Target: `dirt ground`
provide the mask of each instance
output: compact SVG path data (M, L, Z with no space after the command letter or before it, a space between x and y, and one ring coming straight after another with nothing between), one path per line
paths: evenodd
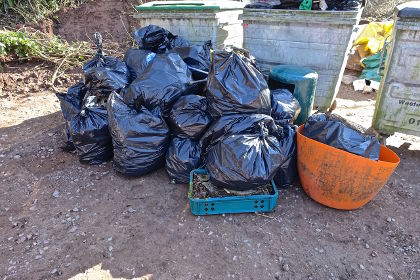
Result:
M420 279L420 213L418 198L420 194L418 167L420 163L420 138L399 134L389 138L388 144L401 158L401 164L381 192L367 205L357 211L340 211L324 207L309 199L300 186L280 190L276 211L267 215L248 214L196 217L190 213L186 185L171 185L164 168L143 177L131 179L120 176L113 171L111 162L98 166L80 165L76 155L61 151L63 124L58 102L51 90L42 87L50 70L37 67L38 82L31 78L33 65L5 66L0 78L3 83L0 106L0 252L0 279L220 279ZM373 113L375 96L353 92L350 86L342 86L336 112L364 126L369 126ZM29 90L17 91L16 81L24 81ZM62 83L63 88L78 79L75 75Z
M80 165L76 155L61 150L64 124L57 99L48 85L52 74L51 66L34 63L4 65L0 79L0 280L25 279L282 279L420 279L420 174L420 138L397 133L388 139L388 146L401 157L401 163L385 187L370 203L355 211L340 211L324 207L311 200L299 186L280 191L275 212L267 214L245 214L196 217L190 213L186 185L171 185L164 167L140 178L126 178L113 171L111 162L98 166ZM123 24L112 26L109 22L118 21L119 16L106 21L114 6L116 13L121 10L114 0L97 0L74 11L72 15L64 11L59 16L59 25L54 27L54 32L70 40L79 39L91 29L124 30ZM354 92L350 86L342 85L335 112L366 127L370 127L375 103L375 94L366 95ZM56 82L63 90L81 77L73 74ZM126 38L124 34L117 38L114 31L108 37L122 43ZM138 1L123 1L126 6ZM93 8L103 11L91 14ZM82 30L81 23L90 28Z
M132 31L138 26L135 19L132 16L136 5L151 1L129 0L95 0L82 5L75 9L68 10L64 10L57 14L57 20L53 24L54 33L61 36L68 41L81 40L91 40L94 32L98 31L102 34L105 40L113 40L111 41L122 43L128 40L128 33Z

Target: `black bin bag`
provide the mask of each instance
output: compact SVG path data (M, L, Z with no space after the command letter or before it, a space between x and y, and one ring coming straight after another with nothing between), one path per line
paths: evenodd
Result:
M279 146L279 141L275 136L271 136L262 128L260 133L231 135L218 142L209 149L206 160L206 166L211 182L216 186L240 191L244 191L254 189L269 184L277 172L283 160L283 156Z
M137 109L144 105L149 110L154 111L158 108L164 117L168 116L173 103L181 96L185 94L193 94L195 93L191 84L193 80L190 71L185 63L177 53L170 53L168 54L157 54L145 70L128 88L123 97L126 104Z
M328 7L327 9L329 10L340 11L344 11L357 10L361 8L362 4L362 0L326 0L326 3Z
M104 97L108 97L113 90L118 92L129 83L130 73L125 62L117 58L110 56L104 56L102 49L102 38L99 33L95 33L95 37L98 50L94 58L87 62L83 65L84 81L88 89L90 95L94 95Z
M198 140L203 134L211 123L211 118L207 112L207 103L206 98L201 96L195 95L187 95L179 98L174 104L170 112L169 121L172 133L173 133L178 137L185 138L189 138Z
M280 10L281 9L299 9L299 7L303 0L281 0Z
M81 110L83 101L87 91L86 85L81 81L74 85L69 88L66 94L60 93L55 94L59 100L62 113L65 120L65 131L64 129L66 140L64 149L68 151L74 151L75 147L71 138L69 127L69 123L72 117L77 114Z
M299 102L288 89L277 89L275 90L271 90L271 102L272 110L271 115L278 123L287 124L292 124L296 119L300 113L301 109Z
M172 33L165 29L161 27L153 25L150 25L134 31L132 35L140 49L152 51L156 53L164 53L173 48L180 46L187 46L190 44L186 40L178 36L173 35Z
M250 1L251 3L246 5L244 8L255 9L277 9L281 7L281 2L283 2L284 1L276 0L272 0L268 1L266 0L262 0L260 1Z
M267 129L270 135L276 135L278 129L272 117L268 115L260 114L235 114L233 115L227 115L220 118L213 122L201 138L200 141L200 145L204 151L202 153L204 157L210 147L214 145L218 142L231 135L238 134L250 134L259 133L261 124Z
M171 182L179 184L182 183L189 183L190 179L190 172L200 166L201 149L199 145L199 142L191 139L189 139L174 137L171 141L168 151L166 155L166 169L171 181Z
M77 114L73 116L70 122L70 131L72 139L81 163L92 164L100 164L111 159L112 159L113 153L112 140L108 128L107 109L101 106L97 106L96 104L89 103L84 105L81 111Z
M210 68L211 58L211 48L212 44L210 40L201 45L194 45L174 48L172 51L178 54L184 61L188 66L195 80L200 80L208 78L208 73Z
M126 105L120 95L114 92L111 95L107 105L110 130L112 137L114 149L114 168L119 172L129 176L140 176L155 170L163 164L169 143L169 130L167 125L161 116L153 114L144 107L140 107L138 111Z
M124 61L126 64L130 74L130 82L136 80L139 75L143 73L143 72L156 55L155 53L150 51L138 49L131 48L126 51L126 52L124 56Z
M306 122L303 129L302 134L307 137L330 146L367 158L374 160L379 160L380 144L378 140L375 136L365 135L334 117L333 115L329 116L325 114L316 114L309 117Z
M280 132L278 137L281 152L284 157L279 169L274 178L274 181L277 187L281 188L285 188L293 184L298 180L297 163L297 150L296 137L297 127L293 125L285 125L280 128Z
M234 50L232 51L214 51L212 57L212 61L207 83L207 96L209 112L213 118L228 114L241 113L252 114L257 113L270 115L271 111L271 103L270 92L266 81L261 73L252 65L250 57L248 53Z

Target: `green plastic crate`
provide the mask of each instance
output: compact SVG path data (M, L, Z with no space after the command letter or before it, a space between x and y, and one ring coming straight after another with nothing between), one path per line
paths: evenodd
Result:
M190 183L188 196L190 201L190 209L193 215L207 215L237 213L271 212L275 208L277 203L278 193L275 183L272 180L272 184L274 191L274 195L261 195L239 196L233 196L217 198L211 198L201 199L192 197L194 174L207 174L207 170L202 169L191 170L190 177Z

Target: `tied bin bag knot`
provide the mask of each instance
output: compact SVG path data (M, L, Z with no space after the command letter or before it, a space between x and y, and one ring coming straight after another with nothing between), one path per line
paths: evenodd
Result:
M117 58L110 56L103 55L102 44L102 37L99 33L95 33L95 37L98 50L94 58L88 61L83 65L84 81L89 91L89 95L106 98L110 95L113 90L118 92L126 86L130 81L130 73L125 62Z

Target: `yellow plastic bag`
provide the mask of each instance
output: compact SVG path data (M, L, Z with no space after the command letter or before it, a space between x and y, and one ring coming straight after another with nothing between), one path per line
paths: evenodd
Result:
M387 22L372 22L367 25L356 40L353 45L363 45L365 51L369 52L370 55L378 53L383 47L386 38L391 35L393 26L393 21L389 21Z

